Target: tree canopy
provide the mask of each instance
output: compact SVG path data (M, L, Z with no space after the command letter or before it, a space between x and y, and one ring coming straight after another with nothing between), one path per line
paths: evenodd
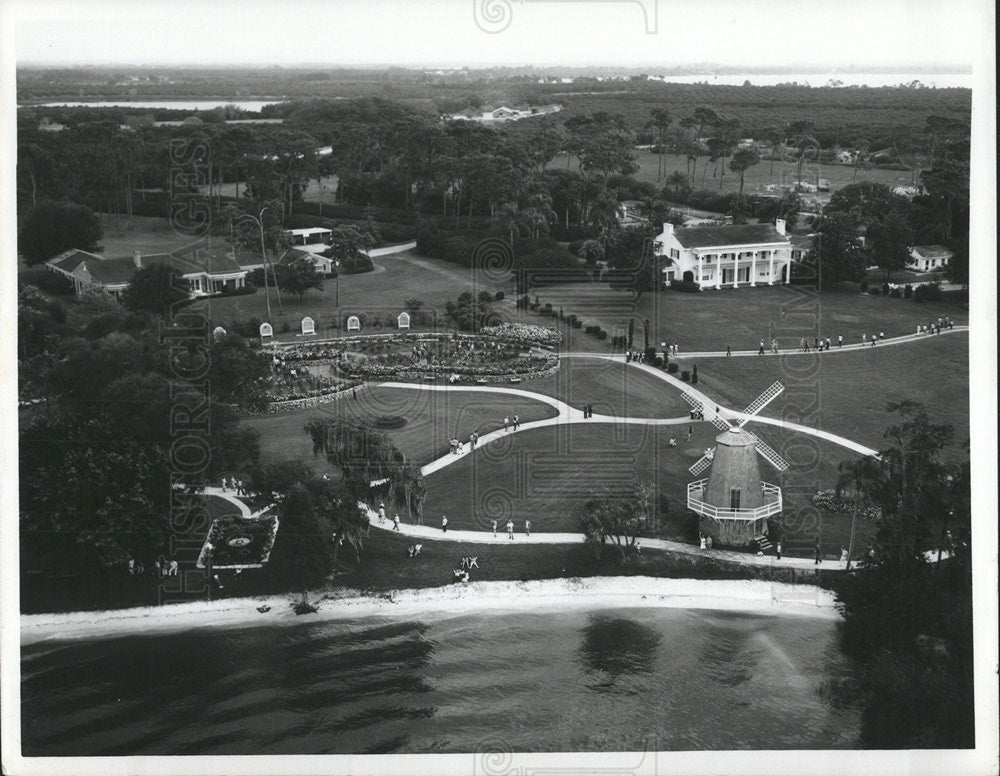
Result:
M43 201L28 210L18 235L18 251L28 264L39 264L68 250L77 249L91 252L100 250L100 242L103 236L103 230L97 215L87 206L68 202Z

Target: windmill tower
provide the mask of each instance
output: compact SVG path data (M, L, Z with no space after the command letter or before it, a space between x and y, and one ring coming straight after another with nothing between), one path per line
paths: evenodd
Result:
M770 447L743 426L785 390L781 383L775 382L740 414L741 420L735 425L722 418L716 410L710 421L723 432L716 437L716 446L708 450L688 471L697 476L710 467L709 477L688 484L687 507L701 516L700 530L721 542L732 545L749 544L766 532L767 518L782 511L782 496L780 487L761 481L758 454L780 472L788 468L788 463ZM705 410L701 401L692 394L684 393L683 397L705 417Z

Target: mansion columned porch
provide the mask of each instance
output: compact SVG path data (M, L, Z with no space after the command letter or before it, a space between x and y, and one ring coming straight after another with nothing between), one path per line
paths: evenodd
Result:
M684 271L674 262L664 268L664 276L667 283L675 279L698 283L703 288L714 288L767 285L778 283L788 284L789 280L787 250L775 249L738 251L694 250L695 258L694 268Z

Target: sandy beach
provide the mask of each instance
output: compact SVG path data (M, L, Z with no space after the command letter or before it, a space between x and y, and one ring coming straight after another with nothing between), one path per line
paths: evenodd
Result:
M227 599L118 610L25 615L21 617L21 644L27 645L50 639L104 638L208 627L251 627L259 625L286 624L376 616L405 617L446 613L455 615L472 613L495 614L515 611L658 607L739 611L749 613L839 619L841 615L831 592L817 587L756 580L701 580L642 577L596 577L514 582L480 582L432 588L396 590L382 595L347 594L343 596L316 594L309 599L320 610L315 614L296 616L290 605L299 598L294 595ZM271 610L261 613L257 608L266 606Z

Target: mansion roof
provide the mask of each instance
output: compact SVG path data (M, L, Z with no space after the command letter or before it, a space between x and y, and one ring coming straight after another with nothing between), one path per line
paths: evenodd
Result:
M744 224L742 225L725 225L675 228L674 234L679 243L686 248L698 248L719 246L776 243L789 243L789 237L780 233L773 224Z

